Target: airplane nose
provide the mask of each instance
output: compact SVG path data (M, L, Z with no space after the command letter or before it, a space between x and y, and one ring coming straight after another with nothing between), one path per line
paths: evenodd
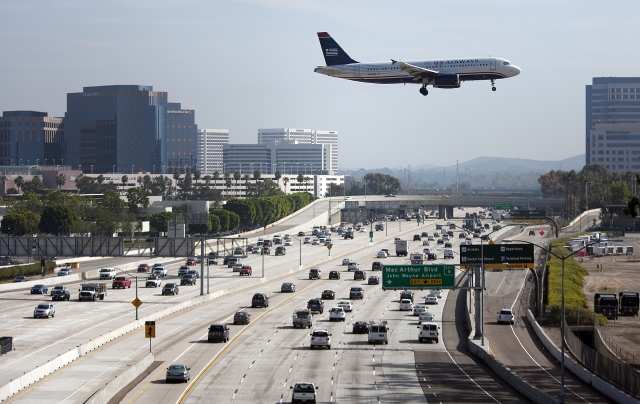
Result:
M512 73L513 76L520 74L521 70L520 68L514 65L511 65Z

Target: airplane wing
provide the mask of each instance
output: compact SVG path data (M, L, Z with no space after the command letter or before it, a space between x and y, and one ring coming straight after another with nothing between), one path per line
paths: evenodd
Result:
M430 79L437 75L438 71L428 69L400 61L392 60L392 64L398 64L401 70L402 70L414 77L417 80Z

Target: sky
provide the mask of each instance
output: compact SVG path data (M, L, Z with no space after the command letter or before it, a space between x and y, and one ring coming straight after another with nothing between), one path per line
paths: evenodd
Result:
M196 111L196 122L200 128L229 128L232 143L256 143L258 128L281 127L338 130L341 168L361 168L447 165L481 156L494 156L554 160L584 153L584 87L595 76L631 76L640 74L640 57L635 42L640 35L640 2L633 0L610 2L583 0L464 0L460 1L284 0L0 0L0 110L38 110L61 116L66 111L66 93L81 91L83 86L122 84L152 85L156 90L168 91L170 99ZM364 62L383 62L393 59L412 61L460 57L505 57L523 70L518 77L497 81L497 92L490 92L490 82L464 82L461 89L432 89L427 97L420 96L417 85L380 85L354 82L323 76L312 71L324 61L316 35L318 31L328 31L353 59Z

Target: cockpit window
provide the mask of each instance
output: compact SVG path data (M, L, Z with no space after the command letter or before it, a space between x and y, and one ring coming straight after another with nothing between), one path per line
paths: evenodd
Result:
M508 61L504 61L503 64L504 65L506 66L510 64Z

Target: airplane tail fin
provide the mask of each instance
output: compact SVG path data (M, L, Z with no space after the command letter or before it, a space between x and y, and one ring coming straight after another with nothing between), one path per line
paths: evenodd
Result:
M348 64L357 63L357 61L353 60L327 32L318 32L318 36L321 46L325 60L327 66Z

